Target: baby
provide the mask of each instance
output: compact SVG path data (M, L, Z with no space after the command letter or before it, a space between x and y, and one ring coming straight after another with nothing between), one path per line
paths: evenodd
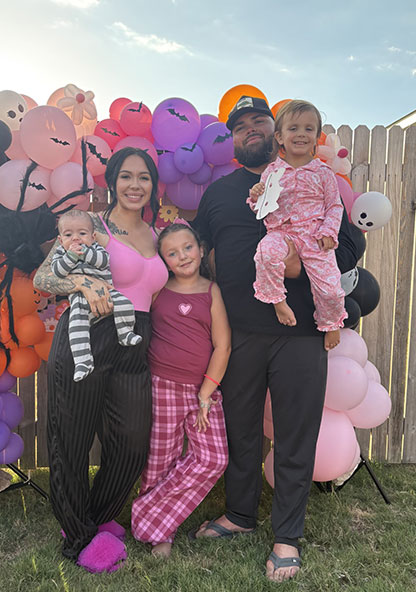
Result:
M80 210L71 210L60 216L58 226L60 247L56 250L52 260L52 271L58 278L63 278L71 274L84 274L98 278L112 285L112 278L109 263L109 256L105 249L96 242L92 219L88 213ZM74 381L80 381L90 374L94 369L94 362L91 350L89 332L91 324L100 319L92 315L87 299L80 291L69 295L70 307L69 332L69 342L75 365L74 376ZM119 343L124 346L134 346L142 341L142 337L134 333L135 316L132 303L123 295L112 287L109 291L114 305L113 315Z

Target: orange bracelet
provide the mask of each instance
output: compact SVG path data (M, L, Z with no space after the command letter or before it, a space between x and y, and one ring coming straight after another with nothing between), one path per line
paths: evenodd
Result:
M204 378L205 377L210 380L218 386L220 386L220 383L218 382L217 381L206 374L204 374Z

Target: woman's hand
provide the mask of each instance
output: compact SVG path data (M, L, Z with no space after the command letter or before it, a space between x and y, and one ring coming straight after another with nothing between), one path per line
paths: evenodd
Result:
M101 279L85 275L79 276L72 276L72 278L75 282L79 291L81 291L88 302L92 314L97 317L110 315L113 311L113 304L109 290L111 286Z
M197 427L197 431L200 432L206 432L207 429L210 425L208 417L209 412L209 408L200 408L195 422L193 427Z

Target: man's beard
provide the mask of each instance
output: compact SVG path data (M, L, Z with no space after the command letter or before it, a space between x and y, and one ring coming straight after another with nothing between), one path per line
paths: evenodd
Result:
M240 164L247 167L252 168L258 167L264 164L268 164L270 161L273 154L274 147L273 136L269 136L268 138L263 138L261 142L251 145L234 148L235 157Z

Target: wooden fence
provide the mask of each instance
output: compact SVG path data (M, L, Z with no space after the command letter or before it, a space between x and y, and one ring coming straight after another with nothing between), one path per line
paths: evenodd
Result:
M378 308L360 322L360 331L368 346L369 358L379 369L383 385L389 390L392 402L392 410L389 420L378 428L371 430L356 430L363 454L373 459L395 463L416 463L416 340L411 338L416 334L416 295L413 286L415 251L416 167L416 126L412 126L405 131L396 126L388 130L380 125L370 130L362 125L353 130L345 125L336 130L328 125L324 127L325 133L336 131L343 145L349 149L352 162L351 178L354 191L361 192L373 190L382 192L390 198L393 208L392 219L386 227L366 234L367 246L362 265L377 278L381 289L381 297ZM47 466L46 435L46 379L44 365L36 376L19 380L18 390L25 407L25 416L18 429L25 442L25 450L20 462L23 468ZM91 452L91 464L98 464L99 449L96 443ZM103 206L99 197L93 207L95 211Z

